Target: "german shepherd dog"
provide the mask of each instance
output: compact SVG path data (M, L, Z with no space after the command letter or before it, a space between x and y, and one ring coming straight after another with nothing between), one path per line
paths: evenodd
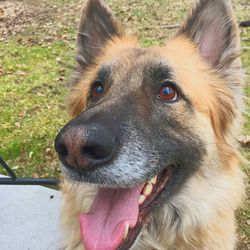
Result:
M242 108L241 88L243 83L238 28L229 0L200 0L175 35L163 47L142 48L135 38L128 36L117 22L103 0L89 0L84 7L78 35L78 64L67 103L68 110L72 118L58 134L55 141L55 147L59 157L64 177L63 185L64 205L61 215L65 233L65 249L108 250L122 249L147 250L180 249L227 250L234 249L236 242L234 210L239 206L243 191L243 175L239 167L240 157L236 140L240 127Z

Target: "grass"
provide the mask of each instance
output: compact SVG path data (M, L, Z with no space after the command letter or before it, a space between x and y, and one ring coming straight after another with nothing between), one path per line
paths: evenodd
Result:
M0 122L1 126L0 133L1 142L0 151L0 155L9 162L19 176L31 176L35 174L42 176L58 176L58 170L56 160L53 151L53 139L58 128L62 126L66 120L66 115L61 110L63 105L64 95L66 90L65 83L60 81L66 70L58 64L59 57L62 56L64 61L72 61L72 51L65 53L65 51L69 51L68 44L62 41L56 42L47 47L35 46L28 47L11 40L0 45L2 49L0 54L0 58L3 63L3 75L1 76L0 95L0 101L1 111Z
M26 29L24 33L18 34L0 43L0 125L0 154L16 172L19 177L37 176L59 178L60 174L58 167L57 158L53 148L53 141L57 132L65 123L68 118L64 108L64 97L67 91L67 80L70 74L70 68L74 63L76 29L79 16L79 0L40 0L41 4L55 9L57 11L45 11L44 18L42 18ZM129 0L125 3L121 1L109 0L110 5L116 16L123 21L129 32L137 35L142 44L146 47L163 44L168 36L172 35L176 31L172 29L164 29L163 25L179 23L190 7L190 1L186 0L182 1L164 0L155 1L151 0ZM239 249L250 249L250 204L248 199L244 207L238 211L237 216L239 223L239 234L240 242ZM249 84L250 68L250 29L242 29L241 36L242 40L242 59L246 74L246 80L248 84L245 89L245 95L250 97L250 88ZM248 0L234 0L234 4L238 20L247 20L249 16L249 7ZM248 99L244 127L242 133L250 135L250 103ZM248 149L242 152L246 158L250 161L250 153ZM249 170L246 166L244 169L248 177L250 176ZM250 195L249 185L246 194ZM1 173L6 174L4 171L0 170Z

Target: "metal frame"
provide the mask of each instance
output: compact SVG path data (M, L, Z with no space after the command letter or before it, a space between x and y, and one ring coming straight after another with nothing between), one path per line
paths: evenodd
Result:
M59 180L55 179L37 178L18 178L14 172L2 158L0 156L0 165L6 170L10 177L0 177L0 185L51 185L58 186L59 184Z

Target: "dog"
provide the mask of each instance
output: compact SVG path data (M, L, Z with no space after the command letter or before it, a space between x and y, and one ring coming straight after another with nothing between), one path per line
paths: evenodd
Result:
M234 249L236 245L236 229L234 211L239 207L244 191L243 174L239 166L241 158L236 140L242 121L241 115L243 108L242 93L243 75L240 57L239 33L233 10L228 0L200 0L175 35L162 47L142 48L136 39L127 35L103 0L89 0L84 7L78 34L77 68L72 81L72 85L67 101L67 109L72 118L61 130L55 140L55 148L58 153L64 178L62 185L64 201L61 217L64 230L64 249L71 250L126 250L178 249L227 250Z

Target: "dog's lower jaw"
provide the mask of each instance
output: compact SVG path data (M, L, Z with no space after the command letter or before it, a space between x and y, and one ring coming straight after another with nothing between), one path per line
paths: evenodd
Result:
M176 195L150 218L150 222L143 232L141 239L130 250L157 249L161 250L166 249L178 249L189 250L193 249L206 250L212 249L219 250L231 250L235 249L236 240L234 210L239 206L244 189L242 180L243 176L241 170L235 166L231 173L227 174L223 173L205 181L201 179L199 173L193 176L183 187L180 192Z
M228 211L228 216L222 218L218 215L213 217L213 224L212 222L202 227L195 229L193 227L189 227L189 230L182 231L177 229L168 228L164 228L164 226L159 227L159 224L162 223L161 216L155 219L152 219L151 223L143 230L139 238L130 250L208 250L212 249L219 250L231 250L235 249L236 238L235 233L234 215L233 211ZM226 231L224 227L224 226L226 226Z
M230 250L234 249L236 240L235 235L234 210L238 207L243 191L242 173L237 165L227 173L216 174L212 173L206 180L202 178L199 172L192 176L176 195L165 204L151 215L148 219L149 223L144 225L140 235L131 248L131 250L149 250L156 249L160 250L173 249L199 249ZM63 190L65 203L64 204L61 217L65 235L65 245L67 250L77 250L84 249L81 239L78 217L80 213L87 212L91 204L96 191L95 189L84 185L75 185L65 181L63 185Z

